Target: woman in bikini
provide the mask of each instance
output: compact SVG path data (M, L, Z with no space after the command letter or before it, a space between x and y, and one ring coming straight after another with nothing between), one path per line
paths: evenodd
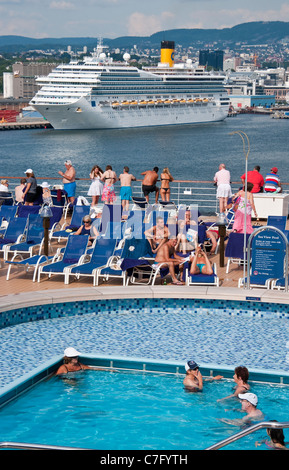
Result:
M64 350L64 364L60 366L56 373L56 375L60 375L67 374L73 372L77 372L86 370L90 369L91 370L104 370L104 369L94 366L90 366L83 364L79 362L78 357L80 354L77 350L72 347L69 347Z
M161 174L161 184L160 193L162 201L170 202L170 188L169 183L173 181L174 180L168 168L166 166L163 170L163 171Z
M234 372L235 372L233 377L234 381L236 384L235 388L234 393L228 396L221 399L217 400L218 402L231 398L238 398L238 394L243 394L249 391L250 390L250 386L248 383L249 376L249 372L247 368L243 366L239 366L235 368Z
M205 251L204 252L200 246L199 245L196 249L196 253L190 258L191 264L190 273L191 275L200 274L205 274L209 275L213 274L213 269Z

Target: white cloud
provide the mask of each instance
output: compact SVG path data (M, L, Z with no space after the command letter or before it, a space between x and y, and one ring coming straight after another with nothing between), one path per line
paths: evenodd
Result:
M172 12L166 11L159 15L148 15L143 13L137 12L132 13L129 17L127 27L128 31L128 35L135 36L148 36L164 29L171 29L175 15Z
M64 10L70 10L75 8L75 7L71 2L61 1L52 1L49 6L51 9Z

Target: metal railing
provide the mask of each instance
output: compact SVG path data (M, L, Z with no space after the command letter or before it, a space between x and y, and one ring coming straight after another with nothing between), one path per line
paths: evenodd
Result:
M56 446L49 445L35 444L30 443L10 442L0 442L0 449L4 449L23 450L69 450L67 451L76 450L89 450L91 449L81 448L70 447Z
M289 428L289 422L283 422L283 423L268 421L263 421L265 422L260 422L245 429L219 442L205 449L206 450L217 450L250 434L264 428L269 429L278 429Z

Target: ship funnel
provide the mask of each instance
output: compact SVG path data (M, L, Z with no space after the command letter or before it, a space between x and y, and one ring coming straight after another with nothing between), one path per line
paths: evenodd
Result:
M161 44L161 64L167 64L171 67L173 66L174 62L174 55L175 43L172 41L162 41Z

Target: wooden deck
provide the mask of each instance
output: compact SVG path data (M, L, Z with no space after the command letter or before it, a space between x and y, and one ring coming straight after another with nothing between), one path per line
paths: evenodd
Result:
M41 277L40 282L33 282L33 269L32 269L26 273L25 269L22 267L17 268L13 267L10 274L10 278L7 282L6 277L8 266L3 260L3 255L0 259L1 260L0 275L0 296L4 296L13 294L52 290L59 289L73 289L83 287L92 287L92 277L83 277L79 280L72 280L69 285L64 285L64 276L53 275L49 280L46 276ZM217 271L220 282L220 290L224 287L237 287L239 278L243 276L243 268L235 264L231 264L229 273L226 275L226 267L227 259L225 258L225 266L220 268L220 255L218 254L209 255L210 261L217 263ZM122 289L122 284L120 280L112 279L107 282L101 282L101 287L108 286L118 286ZM58 248L65 245L65 242L59 243L55 241L50 245L54 254ZM160 280L158 280L155 285L160 284ZM174 286L177 292L179 286ZM170 283L169 279L168 286ZM10 260L12 255L10 255Z

